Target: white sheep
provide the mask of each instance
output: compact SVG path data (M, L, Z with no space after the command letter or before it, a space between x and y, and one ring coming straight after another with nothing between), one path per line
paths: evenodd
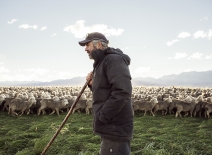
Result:
M3 94L1 94L0 97L0 106L5 99L7 97Z

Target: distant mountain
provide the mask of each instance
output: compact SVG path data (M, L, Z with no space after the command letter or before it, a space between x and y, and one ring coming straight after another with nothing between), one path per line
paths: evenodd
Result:
M12 82L10 81L0 82L0 86L82 86L83 83L85 83L85 77L73 77L75 78L67 79L56 80L49 82L33 81L12 81Z
M158 84L157 79L149 77L147 78L135 77L137 78L133 78L132 81L132 85L135 86L158 86L161 84Z
M208 86L212 86L212 71L197 72L193 71L194 72L185 72L178 75L175 75L165 76L159 79L160 80L165 84L169 85L173 83L176 85L180 85L195 86L204 86L204 87Z
M190 72L184 72L178 75L173 74L171 75L167 75L157 79L153 78L134 78L132 81L133 85L142 85L147 86L145 85L152 86L179 86L198 87L212 87L212 70L209 71L199 72L194 71Z
M200 72L191 71L193 72L184 72L178 75L173 74L171 75L167 75L157 79L153 78L145 78L137 77L132 79L132 85L135 86L178 86L197 87L212 87L212 70L208 71ZM74 78L62 80L62 79L49 82L31 81L15 81L9 82L11 81L0 82L0 86L83 86L85 83L85 77L74 77Z
M86 82L85 79L87 78L83 77L74 77L74 78L62 80L57 80L49 82L44 82L38 83L34 86L84 86L82 85Z

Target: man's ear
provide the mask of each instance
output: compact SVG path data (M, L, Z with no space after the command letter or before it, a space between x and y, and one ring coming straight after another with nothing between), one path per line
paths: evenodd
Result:
M100 41L97 43L97 47L98 49L102 49L102 43Z

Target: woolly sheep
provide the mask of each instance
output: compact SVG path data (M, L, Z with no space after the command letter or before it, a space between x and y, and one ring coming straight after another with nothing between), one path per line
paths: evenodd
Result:
M86 104L86 109L85 107L86 113L87 114L89 114L91 112L92 114L92 108L93 100L91 99L87 99Z
M193 98L192 102L190 103L188 103L184 101L180 101L176 103L176 106L177 110L175 116L175 118L177 118L179 114L180 117L182 117L180 113L182 112L180 111L188 112L189 110L191 118L192 116L192 114L195 107L197 103L200 103L198 102L203 101L203 97L201 96L197 97L199 98ZM186 113L185 117L187 115Z
M155 104L154 109L154 113L155 115L157 111L160 110L162 111L162 115L166 114L170 105L172 101L171 97L169 95L169 98L164 98L164 101L157 101L159 102ZM165 114L164 112L165 110Z
M16 99L11 100L11 102L9 104L9 109L8 113L12 112L11 113L13 117L14 115L14 114L18 116L18 114L14 111L21 111L20 117L21 115L22 117L22 113L23 114L25 110L28 110L27 114L29 114L30 110L30 107L34 104L36 104L36 100L32 98L28 99L30 100Z
M133 105L133 109L134 111L139 110L144 110L144 116L145 116L147 111L151 111L149 112L154 116L155 116L153 112L152 111L154 107L156 104L157 102L158 104L157 98L155 98L153 97L150 101L146 101L138 100L134 101Z
M53 112L49 114L52 115L56 110L56 112L59 117L60 113L59 115L59 110L64 107L68 104L68 100L66 99L55 101L52 99L43 99L40 101L41 105L41 106L38 110L38 115L40 115L40 112L46 108L48 108L52 109Z
M1 94L0 97L0 106L5 99L7 97L3 94Z

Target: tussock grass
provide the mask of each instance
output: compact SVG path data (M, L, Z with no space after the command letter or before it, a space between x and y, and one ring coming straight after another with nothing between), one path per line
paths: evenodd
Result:
M193 117L174 118L174 115L170 115L162 116L159 114L154 117L149 115L143 116L143 113L136 112L134 119L134 138L131 143L132 155L212 155L212 120L203 118ZM0 155L40 155L62 122L67 113L62 113L61 116L53 115L49 116L45 115L38 116L34 114L26 115L19 117L12 117L5 112L0 112ZM46 153L46 155L95 155L98 153L100 145L100 138L92 133L92 115L87 115L84 113L76 113L71 115L67 122Z

